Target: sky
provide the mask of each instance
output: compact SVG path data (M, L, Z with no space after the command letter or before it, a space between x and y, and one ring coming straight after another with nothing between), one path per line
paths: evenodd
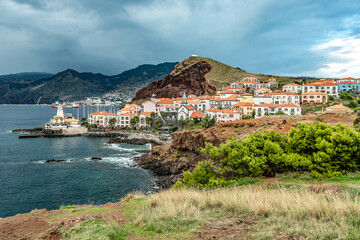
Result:
M154 64L181 61L193 54L209 57L234 67L238 67L249 72L288 76L343 77L360 77L360 0L165 0L6 0L0 0L0 75L21 72L43 72L56 73L69 68L82 72L98 72L109 75L117 74L142 64Z

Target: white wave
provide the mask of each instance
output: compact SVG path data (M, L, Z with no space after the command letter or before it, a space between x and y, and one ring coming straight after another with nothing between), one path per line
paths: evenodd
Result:
M126 157L106 157L102 158L102 161L118 164L118 165L126 167L133 167L134 165L134 160L133 162L132 158Z

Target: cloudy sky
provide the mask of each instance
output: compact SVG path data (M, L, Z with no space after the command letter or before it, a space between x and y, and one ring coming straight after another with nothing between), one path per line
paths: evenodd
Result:
M165 0L6 0L0 0L0 74L4 74L29 71L37 71L54 73L70 68L80 71L100 72L106 74L116 74L144 63L156 64L161 62L180 61L193 54L209 57L235 67L239 67L250 72L283 75L302 75L324 77L360 77L360 0Z

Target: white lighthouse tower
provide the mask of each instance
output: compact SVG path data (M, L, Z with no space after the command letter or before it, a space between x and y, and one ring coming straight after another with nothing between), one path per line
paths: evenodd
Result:
M60 105L59 104L57 111L57 116L62 116L60 117L64 118L64 114L63 107Z

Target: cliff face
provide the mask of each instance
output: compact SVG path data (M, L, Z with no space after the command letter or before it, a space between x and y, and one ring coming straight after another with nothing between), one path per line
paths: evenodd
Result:
M216 91L216 87L211 84L206 80L205 75L210 72L212 68L210 64L205 61L202 61L195 57L190 57L175 66L174 70L168 75L164 79L154 82L138 91L133 101L142 100L150 98L154 93L157 98L167 97L166 98L180 97L185 90L187 95L191 94L198 95L209 93Z

